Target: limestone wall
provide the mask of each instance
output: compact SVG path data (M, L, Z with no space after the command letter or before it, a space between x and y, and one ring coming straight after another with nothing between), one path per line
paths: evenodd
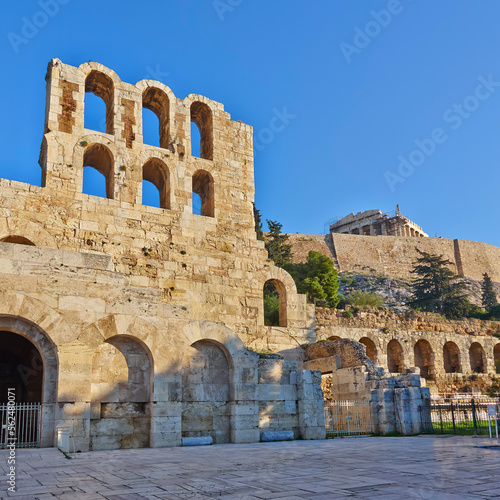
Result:
M68 428L80 450L171 446L180 445L182 437L210 436L216 442L250 442L259 441L259 407L258 356L245 348L288 349L314 338L314 310L296 290L292 277L269 262L263 243L255 238L252 202L254 198L252 127L232 119L221 104L196 94L178 100L169 88L159 82L141 81L134 85L122 82L113 71L97 63L87 63L75 68L54 60L48 65L45 131L40 156L42 187L0 179L0 332L15 333L29 339L44 360L42 445L53 445L56 428ZM272 391L261 400L279 415L285 415L294 403L293 430L303 438L321 437L322 400L320 387L309 373L279 365L291 380L274 401ZM106 134L84 128L85 92L93 92L106 102ZM280 292L280 327L264 327L263 286L271 280ZM159 118L160 148L142 143L142 107L153 110ZM105 176L106 198L82 194L84 168L94 168ZM142 181L150 181L158 188L161 208L142 205ZM200 158L191 155L191 121L197 125L201 133ZM201 197L201 214L193 213L193 192Z
M417 239L410 237L380 236L365 236L334 233L330 235L309 235L289 234L294 262L304 262L310 249L323 253L332 259L339 270L363 273L382 273L398 278L408 278L412 277L410 272L418 255L415 248L433 254L442 254L453 263L452 271L475 280L481 280L483 273L487 272L494 282L500 282L500 248L489 244L471 241L440 238L425 238Z
M374 432L385 434L391 432L398 432L402 434L413 434L422 432L423 428L421 414L429 403L429 389L424 387L425 383L415 369L405 370L405 374L392 374L366 356L364 347L358 342L345 338L317 343L305 347L305 368L321 371L326 400L333 402L325 406L326 427L348 430L349 422L342 419L349 417L344 406L335 406L342 402L370 404L359 409L366 426L371 416ZM356 413L355 408L350 409Z
M500 326L498 322L474 320L458 321L446 320L436 315L425 313L398 315L388 311L376 311L360 310L350 317L343 311L317 308L317 340L344 338L363 343L370 359L393 373L400 373L410 368L417 367L430 386L443 389L452 385L465 386L472 375L489 379L496 376L496 363L500 362Z

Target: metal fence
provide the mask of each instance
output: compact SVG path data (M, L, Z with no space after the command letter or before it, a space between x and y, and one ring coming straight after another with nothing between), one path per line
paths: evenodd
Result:
M421 421L424 432L431 433L463 435L487 435L496 435L495 419L491 417L491 413L496 413L498 420L500 417L500 403L496 400L477 400L473 398L469 400L462 399L448 400L444 399L440 400L433 400L429 406L420 407ZM495 410L489 410L489 408L495 408Z
M40 446L41 403L15 403L14 405L0 404L0 449L4 449L10 444L15 443L15 448L36 448Z
M360 402L354 401L331 401L325 403L325 420L327 437L371 434L373 431L373 423L371 402L364 401Z

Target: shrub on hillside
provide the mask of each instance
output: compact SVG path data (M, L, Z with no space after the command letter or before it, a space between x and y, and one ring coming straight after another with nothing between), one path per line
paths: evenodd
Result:
M370 292L358 291L353 291L349 293L346 299L346 303L354 307L369 308L381 308L383 305L383 298L379 295L375 293Z

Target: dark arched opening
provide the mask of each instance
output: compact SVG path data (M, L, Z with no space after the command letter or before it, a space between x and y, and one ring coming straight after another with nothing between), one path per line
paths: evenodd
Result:
M387 350L387 357L388 371L391 373L404 373L404 355L402 347L400 343L397 340L393 339L388 343Z
M42 358L38 350L32 342L20 335L12 332L4 331L0 331L0 402L7 402L8 392L9 389L14 389L15 399L17 403L41 403L43 395L43 363Z

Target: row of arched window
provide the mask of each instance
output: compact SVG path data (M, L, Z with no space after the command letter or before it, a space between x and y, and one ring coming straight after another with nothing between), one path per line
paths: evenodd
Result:
M112 199L114 198L114 160L112 152L104 144L91 144L86 147L83 159L83 192L87 194L106 197ZM157 158L151 158L142 165L143 195L142 203L166 209L171 209L171 185L169 169L163 161ZM193 213L210 217L214 217L214 181L210 173L204 170L197 170L192 177Z
M85 128L113 134L115 117L114 102L114 85L112 79L103 73L93 70L88 75L85 82L84 124ZM174 147L170 121L170 101L168 95L161 89L154 87L148 87L143 93L142 97L143 121L143 143L166 149ZM191 104L190 112L191 126L191 155L206 159L213 160L213 118L211 109L206 103L196 101ZM92 98L91 93L97 98Z
M424 339L419 339L414 346L414 365L420 368L420 372L422 377L429 380L434 380L436 371L434 361L434 352L429 342ZM462 373L464 369L459 348L456 343L449 341L443 345L443 368L445 373ZM403 348L398 340L392 339L387 346L387 367L389 372L394 373L403 373L406 367ZM469 358L470 370L474 373L487 373L487 358L484 349L480 343L474 341L469 348ZM373 340L367 337L363 337L358 341L365 345L367 356L374 362L378 362L378 351ZM500 343L493 348L493 357L497 373L500 373ZM338 339L341 337L331 337L327 340L333 340Z

